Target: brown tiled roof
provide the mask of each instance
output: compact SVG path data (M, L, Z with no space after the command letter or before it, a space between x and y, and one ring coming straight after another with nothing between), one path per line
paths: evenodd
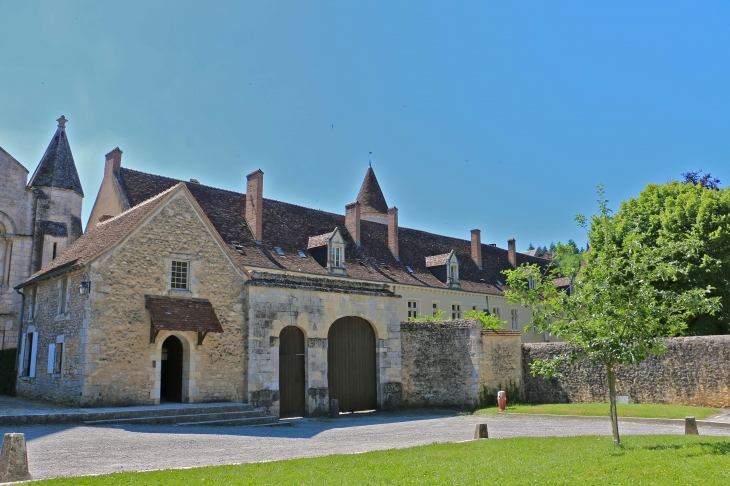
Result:
M146 302L145 306L149 312L154 328L159 331L169 330L201 332L213 332L222 333L223 329L209 300L192 298L180 298L145 295Z
M512 268L507 257L507 250L482 244L483 271L479 269L471 258L471 240L459 239L407 228L399 228L399 261L395 260L388 246L387 225L361 220L361 246L355 244L346 228L344 215L336 214L269 199L263 199L263 237L261 246L256 244L249 229L245 225L245 194L187 182L186 186L241 265L305 272L326 275L326 269L319 264L307 250L311 235L329 235L338 227L346 243L345 262L347 274L351 277L396 284L407 284L446 288L446 284L438 280L426 266L426 256L447 254L454 250L459 263L461 290L501 295L505 278L500 272ZM121 168L120 177L125 194L131 205L135 205L180 182L174 179ZM517 263L550 264L547 260L517 253ZM275 247L282 248L284 255L276 253ZM305 252L305 258L298 256L298 249ZM412 269L414 273L407 272L406 265Z
M159 204L172 189L174 185L160 193L113 218L101 222L80 237L56 258L45 266L39 271L27 278L20 286L25 286L61 269L86 264L115 244L125 236L146 216Z
M357 201L361 204L361 213L379 213L387 215L388 207L383 194L373 170L369 167L357 197Z
M311 237L308 239L307 249L322 247L327 245L329 239L332 235L333 231L331 232L320 235Z
M448 261L451 254L450 252L444 254L432 256L425 256L426 267L428 268L438 266L447 265Z
M566 288L570 286L571 285L571 281L570 277L559 277L561 278L554 279L553 282L554 285L559 288Z

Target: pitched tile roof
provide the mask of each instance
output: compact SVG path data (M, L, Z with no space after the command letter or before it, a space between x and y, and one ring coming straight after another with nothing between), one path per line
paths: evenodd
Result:
M171 186L159 194L116 216L98 224L82 235L55 259L22 282L20 286L25 286L42 279L58 270L67 269L73 266L86 264L115 244L125 236L146 216L155 209L158 205L175 186Z
M153 327L159 331L168 330L202 332L215 332L220 333L224 332L210 301L206 299L188 298L181 298L145 295L145 306L149 311Z
M387 216L388 207L383 194L373 170L372 167L369 167L359 192L356 200L361 204L361 214L374 213L380 213Z
M27 187L55 187L65 189L72 190L82 196L84 195L77 171L63 124L65 123L65 117L59 118L59 126L30 181Z
M426 267L428 268L438 266L447 265L451 253L446 253L440 255L430 256L426 256L425 259Z
M327 245L328 241L332 235L333 231L317 236L310 237L308 241L307 248L308 249L321 247Z
M361 246L356 245L346 228L344 215L336 214L269 199L263 199L263 237L261 246L256 244L249 229L245 225L245 194L215 188L201 184L185 183L188 189L241 265L305 272L326 275L326 268L322 267L307 250L310 237L332 233L337 226L346 242L345 263L348 276L358 278L396 284L407 284L446 288L446 284L438 280L426 266L426 256L447 254L454 250L458 260L461 289L465 291L498 294L502 293L504 277L500 272L512 268L507 257L507 250L482 244L483 271L479 269L471 258L471 241L438 235L403 227L399 228L399 261L395 260L388 246L387 225L365 220L361 220ZM121 167L120 178L127 200L134 206L182 181ZM517 253L517 263L550 264L547 260ZM302 249L307 257L303 258L296 253ZM277 254L276 247L282 248L284 255ZM413 273L407 271L406 266L412 267Z

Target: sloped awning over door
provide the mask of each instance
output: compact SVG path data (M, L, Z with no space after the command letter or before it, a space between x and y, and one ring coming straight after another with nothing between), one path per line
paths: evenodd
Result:
M208 332L222 333L223 329L209 300L205 299L186 298L188 299L145 295L146 305L151 317L151 343L155 339L158 332L163 331L185 331L198 332L200 345Z

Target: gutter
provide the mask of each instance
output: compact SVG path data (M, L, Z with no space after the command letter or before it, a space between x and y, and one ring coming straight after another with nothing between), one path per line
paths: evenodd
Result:
M73 261L71 265L67 266L61 266L57 268L32 279L24 282L15 287L16 291L29 285L45 280L62 273L80 268L82 268L84 265L80 263L74 263L77 261Z
M18 376L20 360L23 332L22 333L23 324L25 301L25 294L21 292L19 288L16 288L16 292L21 295L21 307L19 315L19 323L18 342L16 350L16 354L14 380L14 392L17 397Z

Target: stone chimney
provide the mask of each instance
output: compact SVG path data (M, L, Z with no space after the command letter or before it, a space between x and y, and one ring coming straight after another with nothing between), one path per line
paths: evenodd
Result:
M262 222L263 210L262 204L263 198L263 179L264 173L259 169L247 175L246 205L245 212L246 221L257 243L261 244L263 232Z
M510 238L508 241L508 259L513 268L517 267L516 244L515 238Z
M388 245L393 255L398 262L399 260L398 233L398 210L395 206L388 208Z
M360 208L360 203L356 201L350 203L345 206L346 211L345 218L345 225L357 246L360 246L361 242L360 237L360 223L361 219Z
M117 147L106 154L104 177L111 177L112 173L117 173L120 171L122 154L123 152Z
M471 232L471 256L473 260L481 271L482 268L482 263L481 240L481 233L479 229L472 229Z

